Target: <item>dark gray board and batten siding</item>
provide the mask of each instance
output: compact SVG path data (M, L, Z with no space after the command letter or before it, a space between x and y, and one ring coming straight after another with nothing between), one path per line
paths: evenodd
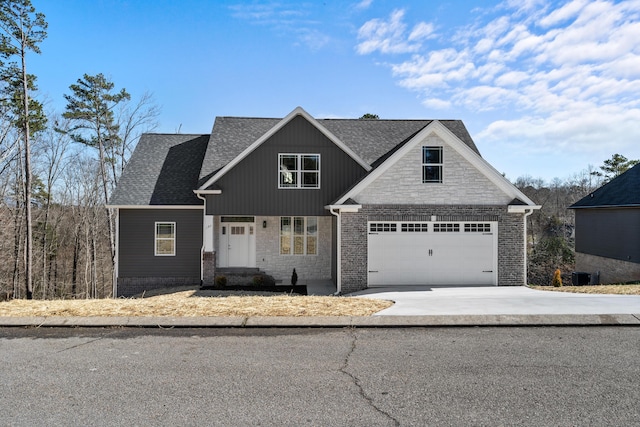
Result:
M575 209L575 217L576 233L575 248L576 252L611 258L640 264L640 208L634 208L611 208Z
M299 115L264 142L215 183L223 192L219 195L207 195L207 215L252 215L275 216L284 215L319 216L331 214L323 207L334 201L350 186L366 173L365 169L304 118ZM278 189L279 172L278 153L313 154L320 154L320 189Z
M202 209L119 209L119 259L118 272L119 278L145 277L194 279L199 282L200 278L200 263L202 243L202 222L203 214ZM176 222L176 256L155 256L155 222Z

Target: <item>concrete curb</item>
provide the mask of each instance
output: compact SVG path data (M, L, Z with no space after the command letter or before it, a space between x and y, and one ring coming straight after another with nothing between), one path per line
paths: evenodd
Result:
M339 317L0 317L0 327L120 327L187 328L333 328L356 327L362 328L393 327L449 327L500 326L640 326L640 313L638 314L591 314L581 315L563 314L541 315L447 315L403 316Z

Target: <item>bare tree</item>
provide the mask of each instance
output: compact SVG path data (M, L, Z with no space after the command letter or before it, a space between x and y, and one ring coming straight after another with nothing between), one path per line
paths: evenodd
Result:
M2 64L2 77L8 84L5 93L8 97L8 102L15 114L14 122L21 129L23 137L25 190L24 189L26 223L25 270L26 299L31 299L33 295L32 270L33 240L31 202L31 186L32 182L30 135L43 127L46 120L42 113L42 105L29 98L30 91L35 90L35 76L27 74L26 59L27 52L31 51L37 53L41 52L38 46L46 37L47 24L42 13L37 13L29 0L14 0L0 3L0 29L2 33L0 39L0 52L4 59L18 58L19 63Z

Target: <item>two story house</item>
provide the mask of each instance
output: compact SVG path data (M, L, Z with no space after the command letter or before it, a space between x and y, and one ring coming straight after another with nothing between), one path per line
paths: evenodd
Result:
M316 280L331 280L340 294L377 286L426 285L522 285L526 283L526 216L539 208L482 158L461 120L404 120L316 119L299 107L283 118L217 117L210 135L143 134L108 205L117 212L117 262L113 295L124 296L159 287L213 282L217 270L232 267L254 267L287 284L295 267L301 285Z

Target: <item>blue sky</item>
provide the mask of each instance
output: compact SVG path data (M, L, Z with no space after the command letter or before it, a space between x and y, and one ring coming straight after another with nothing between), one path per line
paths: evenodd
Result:
M157 132L210 133L215 116L283 117L299 105L317 118L356 118L367 112L387 118L463 119L485 159L511 179L527 175L544 179L567 178L593 165L598 166L614 153L640 160L640 1L579 0L562 2L539 0L475 1L374 0L274 1L134 0L31 0L49 23L48 38L41 44L42 54L28 57L29 71L37 75L40 95L50 109L63 112L68 87L84 74L106 74L120 88L125 87L135 98L149 90L162 109Z

